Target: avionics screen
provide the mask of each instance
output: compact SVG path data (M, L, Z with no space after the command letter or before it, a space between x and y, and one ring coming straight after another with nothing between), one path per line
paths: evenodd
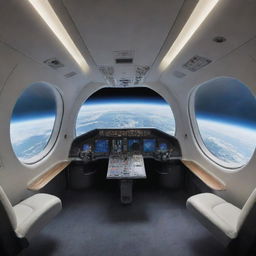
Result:
M144 147L143 149L145 153L152 152L154 152L156 147L156 140L154 139L144 139Z
M139 151L140 149L140 140L138 139L129 139L128 142L128 151L130 152L135 151Z
M165 143L160 143L159 146L159 150L162 151L167 151L168 149L167 144Z
M96 140L95 143L95 153L107 153L109 150L109 145L108 140Z
M122 140L112 140L112 152L116 153L120 153L122 152L123 142Z
M91 145L87 144L84 144L83 147L83 151L86 151L87 152L91 150Z

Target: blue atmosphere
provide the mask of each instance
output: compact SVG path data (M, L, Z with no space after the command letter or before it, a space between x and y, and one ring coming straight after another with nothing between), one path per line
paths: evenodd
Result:
M239 122L238 119L227 118L217 115L197 115L197 119L203 120L216 123L224 123L228 125L242 127L247 129L256 130L256 122L250 121L252 122L245 122L244 120Z
M117 99L119 98L100 99L96 99L94 100L90 99L82 104L87 106L98 105L102 105L121 104L141 104L139 103L146 105L164 105L168 104L163 100L153 99L151 101L151 99L140 97L142 98L128 99L123 98Z

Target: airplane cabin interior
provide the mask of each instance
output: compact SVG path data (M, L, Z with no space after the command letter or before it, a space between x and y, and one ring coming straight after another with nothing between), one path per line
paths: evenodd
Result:
M0 255L7 256L19 255L24 256L103 256L113 255L124 256L252 256L256 255L256 64L256 0L157 0L0 0Z

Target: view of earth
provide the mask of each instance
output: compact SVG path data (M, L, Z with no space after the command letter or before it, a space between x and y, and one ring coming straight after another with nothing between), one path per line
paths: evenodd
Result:
M217 158L222 161L222 166L239 167L247 163L251 158L254 152L256 144L256 104L255 97L246 85L233 78L225 77L221 77L209 81L206 83L198 87L196 91L194 104L196 117L201 137L207 149Z
M256 130L245 126L240 126L233 124L223 122L219 121L215 121L204 119L197 119L200 132L204 143L208 150L215 156L219 159L227 163L232 164L242 165L247 163L250 159L255 149L256 134Z
M16 155L21 161L25 162L35 156L42 152L47 145L51 135L52 131L54 125L55 117L50 117L46 118L42 118L27 120L12 121L11 123L10 130L11 140L14 151Z
M157 94L148 90L135 91L131 90L113 90L106 89L99 91L87 100L82 106L78 114L76 125L76 136L80 135L97 128L155 128L171 135L175 135L175 120L170 106ZM211 97L215 94L206 92L201 98L196 106L196 116L199 129L201 136L206 147L212 154L225 163L232 164L238 166L245 164L249 161L255 149L256 133L256 128L253 122L249 126L249 121L254 119L250 116L252 112L250 107L247 111L239 112L240 108L238 104L224 106L220 105L226 100L222 99L217 105L214 97L211 101ZM12 145L16 155L21 161L26 162L36 156L44 150L48 143L51 136L54 125L56 112L56 107L54 99L51 94L45 94L43 86L40 93L37 92L38 88L31 89L23 95L16 105L11 122L10 131ZM240 112L238 121L234 122L228 121L227 115L237 116ZM218 113L226 113L222 118ZM240 90L236 95L242 94ZM216 106L222 107L216 110ZM251 101L255 103L254 97ZM232 105L232 109L227 107ZM30 107L33 102L34 106ZM246 115L249 117L245 120Z
M78 136L91 130L98 128L144 128L142 127L151 128L155 128L163 131L169 134L174 135L175 131L175 121L170 106L166 104L161 104L125 103L123 104L90 104L88 105L84 104L81 108L77 119L76 128L76 135Z
M45 149L50 139L53 129L57 111L55 90L50 85L42 83L36 83L31 85L26 89L23 92L18 99L14 107L10 125L10 138L14 152L20 161L25 162L33 161L33 157L35 157Z
M175 135L175 121L171 109L169 105L153 104L130 104L116 104L110 105L97 104L83 105L78 116L76 126L76 132L77 136L97 128L130 128L153 127L172 135ZM210 152L224 162L234 164L244 164L248 162L255 149L256 134L255 130L245 127L232 124L204 119L198 119L198 123L202 138L206 146ZM26 120L20 120L16 122L12 122L10 131L13 148L18 158L23 161L30 159L38 154L46 147L52 132L55 119L54 117Z

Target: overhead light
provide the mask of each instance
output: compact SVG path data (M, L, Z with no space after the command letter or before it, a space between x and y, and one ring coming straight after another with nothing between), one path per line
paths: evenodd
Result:
M213 38L213 41L217 43L222 43L226 41L227 39L225 37L221 36L217 36Z
M218 2L220 0L199 0L198 4L196 6L193 11L188 20L182 29L180 33L167 53L164 57L160 64L160 70L163 71L169 66L182 49L190 39L209 14Z
M28 0L30 3L35 9L41 17L46 23L60 41L84 72L88 72L89 68L89 67L86 61L76 46L65 28L61 22L57 15L48 1L49 0Z

